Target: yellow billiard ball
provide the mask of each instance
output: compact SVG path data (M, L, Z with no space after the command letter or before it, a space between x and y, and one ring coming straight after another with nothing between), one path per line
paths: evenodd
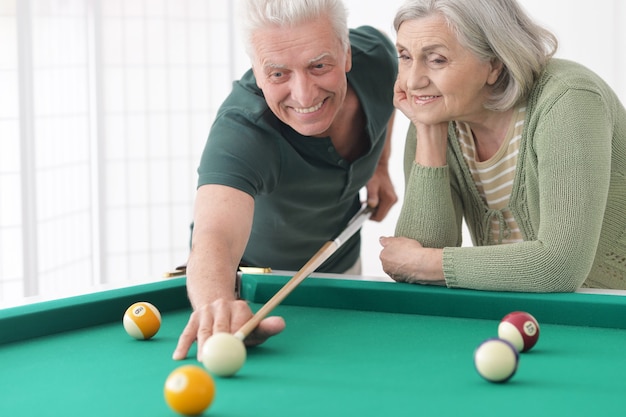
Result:
M215 384L213 379L207 371L196 365L184 365L179 367L170 373L165 382L164 391L165 400L169 407L176 412L188 416L199 415L211 405L215 395Z
M153 304L146 302L138 302L131 305L126 311L123 318L123 324L125 329L128 334L136 339L150 339L157 333L161 325L161 316L159 311Z

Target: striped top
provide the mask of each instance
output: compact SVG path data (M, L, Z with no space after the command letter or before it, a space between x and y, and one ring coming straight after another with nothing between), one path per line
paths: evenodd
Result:
M626 109L610 86L587 68L571 61L552 57L528 94L514 182L508 206L514 214L524 240L518 243L497 245L492 243L491 220L500 213L489 209L475 187L456 132L455 123L451 122L448 134L447 165L434 167L420 165L415 160L418 139L415 125L410 123L407 133L404 163L406 180L402 208L396 223L395 236L416 240L426 247L443 249L443 270L447 287L497 291L538 292L571 292L583 285L594 288L626 289L626 215ZM475 246L462 246L461 215L465 220Z
M468 123L457 123L456 127L460 145L478 191L488 207L493 210L498 211L502 214L502 219L506 225L501 237L500 228L500 220L499 216L492 218L492 229L493 241L499 243L513 243L523 241L520 230L514 217L508 206L514 179L519 150L519 145L523 129L526 107L524 105L517 108L513 115L511 123L500 148L491 158L485 161L477 160L474 138Z

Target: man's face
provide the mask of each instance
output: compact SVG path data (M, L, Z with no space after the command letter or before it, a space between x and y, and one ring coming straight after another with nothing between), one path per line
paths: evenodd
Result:
M346 52L332 29L329 19L324 17L310 22L287 28L275 27L265 28L256 32L252 39L255 55L253 59L253 70L259 87L263 92L269 107L280 120L304 136L315 136L324 137L342 107L347 91L347 81L346 74L351 68L351 52Z

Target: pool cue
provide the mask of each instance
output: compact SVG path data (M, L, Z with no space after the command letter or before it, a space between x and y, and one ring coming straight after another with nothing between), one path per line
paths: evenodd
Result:
M273 309L277 306L307 277L312 273L340 247L361 228L364 222L370 218L375 208L366 205L358 211L355 215L349 222L343 231L333 240L326 242L300 270L271 298L254 315L233 335L243 341L259 324Z

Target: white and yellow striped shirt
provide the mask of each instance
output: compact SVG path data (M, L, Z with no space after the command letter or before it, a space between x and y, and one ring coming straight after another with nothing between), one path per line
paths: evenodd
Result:
M517 108L513 115L511 123L500 148L491 158L485 161L478 161L476 157L476 149L473 135L467 123L456 123L461 148L477 188L487 206L493 210L500 211L507 226L503 234L501 243L513 243L522 241L521 232L513 215L508 206L514 179L519 150L519 144L523 129L526 107L524 105ZM498 218L492 218L492 234L495 242L500 242L500 224Z

